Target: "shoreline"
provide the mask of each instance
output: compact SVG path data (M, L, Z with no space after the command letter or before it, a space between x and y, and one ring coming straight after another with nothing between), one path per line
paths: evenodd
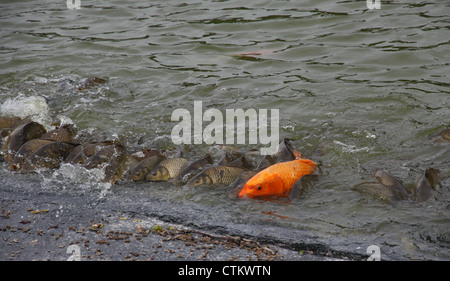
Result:
M64 193L60 195L55 192L44 191L39 188L27 187L18 184L15 188L1 185L0 192L1 203L0 216L0 237L0 261L62 261L73 259L84 261L252 261L312 261L343 260L337 257L319 255L307 250L295 251L277 245L262 243L255 240L234 235L219 234L184 225L170 223L151 216L124 211L114 204L109 204L106 198L95 198L90 193L82 196Z

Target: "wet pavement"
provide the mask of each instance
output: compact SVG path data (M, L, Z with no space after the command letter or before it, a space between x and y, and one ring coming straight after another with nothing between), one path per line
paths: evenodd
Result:
M89 193L76 193L64 191L44 190L33 186L33 180L39 180L31 175L24 178L17 177L16 185L6 184L4 178L0 180L0 196L1 200L0 219L0 260L49 260L53 261L76 260L86 260L99 261L103 260L124 261L130 260L161 261L244 261L289 260L293 261L312 260L332 260L349 258L335 257L331 253L320 255L309 249L302 250L285 248L279 245L258 241L257 237L245 237L220 231L199 229L190 225L184 225L176 222L176 219L144 211L145 205L120 195L116 196L110 194L102 198Z

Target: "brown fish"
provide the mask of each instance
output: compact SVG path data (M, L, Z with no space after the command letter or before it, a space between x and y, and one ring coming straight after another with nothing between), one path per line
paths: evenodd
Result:
M0 140L2 140L6 138L10 135L13 130L22 125L28 123L32 121L30 117L25 117L27 118L22 119L18 117L9 117L14 119L17 120L7 127L0 129ZM4 125L6 125L10 122L6 121L3 121L5 122Z
M248 170L243 168L236 167L222 166L215 166L208 168L203 171L199 174L191 179L188 183L189 186L196 186L206 184L223 184L228 185L232 183L236 180L239 175Z
M154 155L143 160L137 165L133 168L127 173L127 178L134 181L141 181L145 180L145 176L154 169L157 165L161 163L165 158L163 155Z
M429 138L430 139L440 142L441 141L450 141L450 129L445 129L437 133L430 135Z
M113 184L122 177L123 173L124 173L126 157L125 150L123 149L118 149L116 153L112 155L112 156L105 168L104 173L105 173L104 182L108 182L112 184Z
M3 140L9 136L13 130L12 128L4 128L0 130L0 143L3 144Z
M75 164L85 165L88 158L92 156L100 150L106 146L112 145L115 142L111 141L104 141L106 142L82 144L78 146L65 157L64 161L68 163Z
M2 129L11 127L11 126L22 118L18 117L14 117L0 116L0 130Z
M34 139L27 142L17 151L12 160L10 166L10 170L15 171L16 171L20 170L21 166L22 166L25 159L37 150L44 145L54 142L51 140L38 139Z
M154 156L162 156L162 154L161 150L157 149L142 149L142 150L137 152L133 154L132 155L140 159L141 160Z
M163 160L162 162L149 173L146 176L146 180L153 181L166 181L177 178L181 172L186 166L188 162L187 158L180 157L176 158L171 158Z
M46 133L41 136L42 139L57 141L64 141L68 142L72 140L75 136L76 134L76 130L74 125L72 124L67 124L52 130Z
M30 140L38 138L43 135L46 131L43 125L36 122L30 122L19 126L13 130L7 139L4 146L4 153L5 161L10 162L13 158L15 154L20 148L24 144Z
M39 168L51 168L49 169L57 168L60 164L65 156L73 149L75 148L75 145L67 142L51 142L51 143L44 145L37 150L25 159L22 167L19 173L27 173Z
M436 190L436 186L438 185L441 180L441 177L446 175L439 170L440 169L434 168L428 168L425 172L425 176L428 181L433 189Z
M89 88L91 88L97 85L98 84L103 84L107 82L107 80L102 78L94 77L90 77L85 79L79 84L78 90L83 90Z
M245 52L239 54L236 56L258 56L270 54L274 53L278 50L264 49L262 50L261 50Z

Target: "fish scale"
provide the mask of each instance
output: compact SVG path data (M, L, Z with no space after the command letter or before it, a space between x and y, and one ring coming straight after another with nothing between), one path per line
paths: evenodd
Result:
M185 166L188 161L187 159L181 158L170 158L172 159L167 159L160 163L161 166L167 169L168 173L169 171L170 178L176 178Z
M192 178L188 183L189 186L195 186L209 184L230 184L234 182L243 172L247 171L247 169L237 167L223 166L213 166L215 167L210 167L204 170L199 174Z
M204 172L211 178L214 183L221 183L228 184L234 181L242 172L246 171L246 169L244 169L236 167L223 166L219 166L217 167L213 167L209 169L208 169Z

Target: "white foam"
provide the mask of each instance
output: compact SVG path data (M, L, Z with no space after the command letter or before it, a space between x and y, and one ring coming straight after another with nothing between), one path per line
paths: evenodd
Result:
M15 116L23 118L29 116L32 120L41 124L48 127L51 126L52 121L49 115L49 108L46 101L44 97L40 96L27 96L20 94L13 98L9 98L4 101L0 106L0 111L1 115L8 116Z
M367 147L359 148L353 145L346 144L339 141L334 140L333 143L341 146L343 151L349 153L367 152L371 151L369 150L371 149Z
M75 189L87 191L95 190L100 191L100 197L105 196L109 191L112 184L108 182L103 182L104 174L104 167L94 168L88 170L81 166L68 163L62 163L58 169L53 170L51 175L47 175L43 176L42 187L50 189L58 188L67 189Z

